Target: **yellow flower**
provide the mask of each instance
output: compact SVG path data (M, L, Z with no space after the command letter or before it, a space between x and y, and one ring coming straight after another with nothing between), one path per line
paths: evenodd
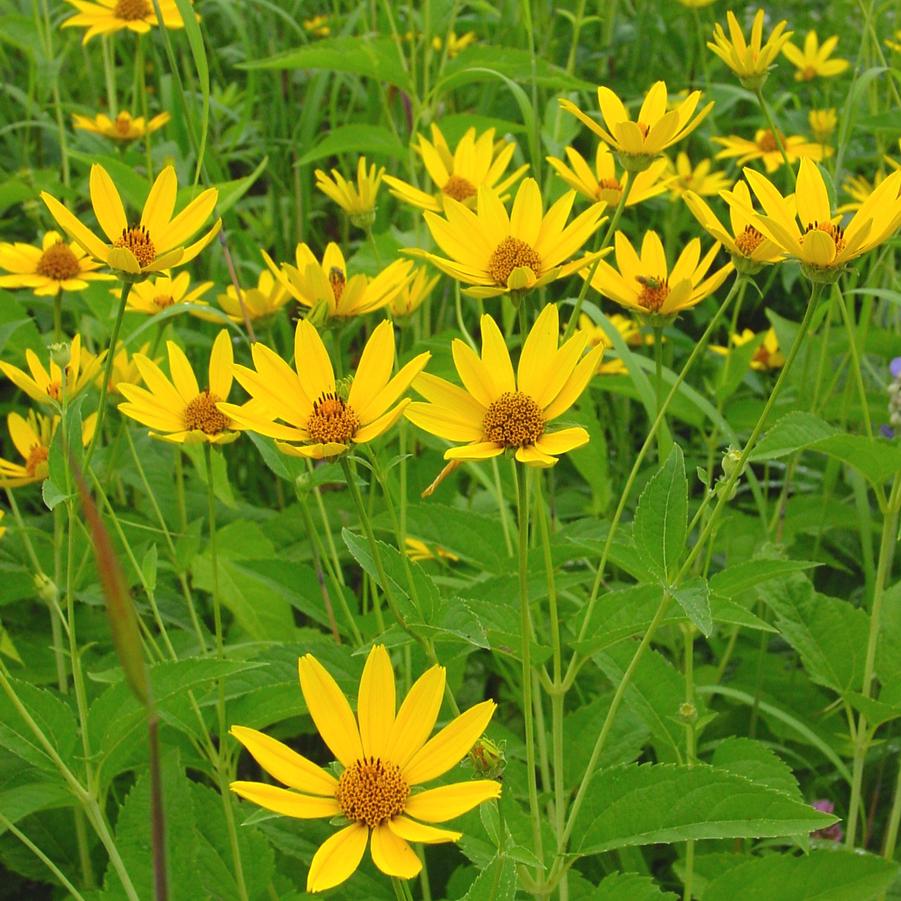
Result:
M186 271L173 278L167 275L162 275L135 284L129 294L126 310L154 316L172 306L192 304L208 307L208 302L200 298L213 286L213 282L201 282L190 290L190 274Z
M46 369L35 352L29 349L24 352L30 375L17 367L5 362L0 362L0 371L33 400L43 404L57 404L70 401L94 380L106 355L105 351L96 357L82 350L80 336L76 335L69 346L61 345L51 345L49 364Z
M103 241L60 202L46 192L41 192L41 197L58 224L95 259L129 276L158 271L189 262L207 246L221 227L221 219L199 240L185 248L184 243L201 228L212 213L218 198L218 191L214 188L206 189L173 218L177 191L177 178L173 166L166 166L156 179L147 197L138 224L129 226L121 198L111 178L101 165L93 164L90 176L90 193L95 216L109 243Z
M467 444L446 450L444 459L475 461L495 457L510 449L520 463L537 466L554 466L558 456L586 444L590 437L584 428L574 427L548 432L548 424L567 411L583 392L601 359L603 348L598 347L583 356L588 337L578 332L558 348L559 326L557 306L549 303L540 313L524 342L516 375L503 337L492 316L483 315L481 319L482 352L480 357L463 341L455 338L452 344L453 359L464 388L425 372L414 382L414 387L429 403L411 403L406 412L407 418L421 429L442 438Z
M320 169L315 170L316 187L341 207L357 226L366 227L372 223L375 215L377 194L385 169L374 164L367 170L365 156L361 156L358 161L356 188L352 182L345 179L336 169L332 169L331 177Z
M807 159L801 159L796 186L795 205L791 204L765 176L746 167L744 174L764 210L764 214L752 214L752 218L763 233L773 240L788 257L799 260L807 276L815 281L834 281L845 265L889 238L901 224L901 170L895 171L881 182L863 202L845 228L838 224L839 217L832 212L825 183L818 167Z
M418 309L429 296L439 280L439 276L428 277L428 271L423 267L416 267L412 278L392 300L388 306L389 311L394 318L402 318L410 315Z
M760 345L755 352L751 360L751 368L757 371L763 371L781 368L785 362L785 358L779 347L777 335L774 329L770 328L764 335ZM732 334L730 341L732 347L739 347L757 339L758 335L746 328L739 334ZM717 345L710 345L710 349L721 356L730 354L730 348Z
M96 35L104 35L123 30L127 30L140 34L147 33L151 28L159 24L152 0L98 0L92 3L85 0L65 0L79 11L62 23L62 27L88 27L83 39L84 45ZM159 7L165 28L176 29L184 27L184 23L174 0L159 0Z
M615 236L616 268L601 260L590 284L594 289L623 306L655 320L672 317L694 306L718 289L734 267L729 263L708 276L708 272L720 248L718 242L701 258L701 244L699 238L693 238L685 246L674 266L670 270L661 240L655 231L650 230L645 233L639 256L625 235L618 231Z
M219 305L225 312L230 320L243 325L246 316L251 322L268 318L280 310L291 298L290 293L281 282L275 278L268 269L260 272L256 287L242 288L240 301L234 285L229 285L224 293L220 293L217 298Z
M827 108L823 109L814 109L809 112L808 117L808 122L815 140L821 143L827 143L834 131L837 125L837 112L835 108Z
M127 399L117 407L122 413L152 429L151 436L175 443L189 443L206 442L216 444L230 443L238 437L239 426L220 410L219 403L227 399L233 379L233 350L227 330L222 329L214 342L209 361L207 386L201 390L193 370L183 351L172 341L167 342L171 380L164 375L159 366L143 354L136 353L133 359L147 388L119 382L118 391Z
M318 459L340 455L353 445L370 442L390 428L401 415L410 400L400 398L429 360L430 353L419 354L391 377L395 359L395 340L392 324L385 320L376 327L366 344L349 389L344 381L339 385L326 349L315 327L308 320L300 320L295 329L294 370L272 350L258 342L251 347L255 369L237 365L233 371L237 380L251 396L252 402L243 406L222 403L219 408L249 430L275 439L279 449L289 455Z
M302 23L304 30L316 37L328 37L331 32L328 22L330 18L326 15L318 15L304 21Z
M707 159L701 161L698 165L693 167L688 155L680 151L675 161L666 160L666 172L669 177L665 185L675 198L683 197L686 193L690 191L702 196L713 196L718 195L720 191L730 188L732 180L722 172L711 171L712 165L711 161Z
M4 459L0 459L0 488L11 488L46 480L49 474L48 459L52 439L60 420L59 416L48 416L29 411L26 418L15 412L10 413L7 418L8 430L12 443L25 463L17 463ZM96 427L97 413L92 413L82 422L82 442L85 447L91 442Z
M513 291L526 291L570 275L592 261L598 254L590 254L566 263L567 259L576 253L601 224L605 203L594 204L565 226L576 192L569 191L544 212L542 198L536 181L529 177L520 184L510 215L494 190L484 188L479 191L476 213L449 197L445 201L445 219L427 211L424 217L434 240L450 259L446 259L417 248L409 248L406 252L428 260L448 275L470 286L463 293L480 298L494 297Z
M668 97L666 83L658 80L649 90L641 106L637 120L633 121L619 97L606 86L598 87L597 96L605 127L600 126L568 99L560 98L560 104L565 110L573 114L619 154L621 164L632 172L646 169L652 160L664 150L682 140L696 128L714 105L712 101L695 116L696 109L701 97L701 91L693 91L673 109L668 110Z
M732 11L727 11L728 38L719 22L714 27L713 42L708 42L707 46L738 76L744 86L752 90L760 88L766 79L776 57L793 33L785 32L786 20L780 21L773 29L765 43L763 41L764 10L759 8L755 15L751 30L750 41L746 42L738 20Z
M451 562L457 562L460 558L455 554L438 545L430 546L425 542L420 539L408 537L405 540L405 553L412 560L418 562L429 560L437 560Z
M796 81L809 81L819 76L824 77L830 77L839 75L848 69L851 63L847 60L838 58L834 59L829 58L838 43L838 36L829 37L820 45L816 32L812 30L806 34L803 51L791 43L787 43L782 49L783 53L796 68L795 77Z
M894 32L894 39L885 39L885 45L895 52L901 53L901 29L899 29Z
M92 118L77 114L73 114L73 124L75 128L92 132L119 141L131 141L156 131L162 127L171 120L171 115L167 112L160 113L146 122L143 116L134 117L127 111L121 110L114 120L102 112Z
M477 40L477 34L473 31L469 31L458 37L456 33L452 31L447 35L447 55L448 59L453 59L460 53ZM444 42L441 36L437 35L432 38L432 46L434 50L440 52L444 46Z
M627 172L617 173L614 155L604 143L598 143L596 152L594 172L578 151L571 147L564 148L570 166L558 158L547 156L547 161L569 186L592 201L601 201L615 208L631 175ZM664 192L667 186L661 179L668 163L664 158L655 161L645 170L636 174L634 183L626 202L627 208Z
M419 134L416 150L420 155L427 173L436 190L432 193L425 192L398 178L386 175L384 180L393 195L404 202L432 212L443 212L443 198L448 197L472 207L482 186L492 188L501 195L523 175L529 166L524 165L505 175L516 148L516 144L502 139L495 142L493 127L477 137L475 127L468 128L452 153L438 126L431 124L432 142Z
M776 171L784 164L775 133L767 129L758 129L753 141L737 136L713 137L712 140L726 148L716 154L715 159L736 158L736 164L740 167L753 160L761 160L769 174ZM811 142L799 135L786 136L778 134L790 164L804 158L817 161L832 155L832 149L816 142Z
M633 318L616 313L606 316L629 346L634 347L654 344L654 334L643 335L640 325ZM585 335L588 347L601 347L604 353L615 346L603 328L597 324L587 314L581 313L579 320L578 330ZM595 372L606 375L625 374L629 371L623 362L618 357L606 362L602 357Z
M81 291L88 287L88 282L94 280L109 280L111 275L95 272L102 264L87 257L83 249L75 243L66 243L57 231L48 231L44 236L40 248L23 243L0 243L0 267L11 274L0 276L0 288L30 288L36 296L52 296L64 291Z
M408 260L395 260L373 279L359 272L348 278L346 260L337 244L329 242L320 264L306 243L299 243L295 252L296 265L282 263L279 267L264 250L263 257L267 265L283 287L303 305L330 318L343 319L370 313L388 305L410 278L413 263Z
M429 740L441 707L445 683L445 668L435 664L418 678L397 710L395 680L389 655L382 645L371 647L359 684L356 717L333 676L309 653L298 660L301 691L316 729L342 769L338 778L280 742L250 728L235 725L230 730L263 769L288 789L261 782L237 781L229 786L236 794L271 811L300 819L341 818L350 822L320 845L311 863L306 886L308 892L320 892L342 883L355 872L369 843L373 863L386 875L410 880L420 872L422 863L407 842L439 843L457 841L462 834L426 824L446 822L501 794L500 784L492 780L470 780L423 791L414 789L450 771L467 753L487 727L497 705L486 700L464 711Z
M108 388L110 394L119 393L119 383L133 384L140 380L140 373L134 355L130 355L126 345L120 341L117 345L116 351L114 355ZM137 352L145 357L150 349L150 342L145 342ZM98 387L102 385L103 373L99 372L96 380ZM87 351L82 351L83 356L90 356Z
M703 8L713 4L717 0L679 0L680 4L687 8L694 9Z

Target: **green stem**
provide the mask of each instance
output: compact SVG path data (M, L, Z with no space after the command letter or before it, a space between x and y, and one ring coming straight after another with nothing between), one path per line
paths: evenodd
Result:
M112 42L112 37L108 35L102 35L101 40L102 54L106 86L108 109L108 114L110 118L115 119L118 113L114 65L111 46Z
M692 767L696 759L696 740L695 725L696 713L694 691L694 670L693 665L694 643L694 626L690 623L683 628L684 644L684 664L685 698L683 713L685 719L686 737L686 766ZM685 873L683 888L683 901L691 901L693 894L692 890L693 886L695 847L693 839L686 842Z
M873 436L872 425L866 391L863 381L860 359L857 343L857 334L841 289L839 283L835 282L834 288L848 337L849 350L852 362L853 373L860 400L867 435L871 440Z
M761 87L755 88L755 95L782 157L784 166L792 176L793 182L796 177L795 173L790 164L785 148L781 133L776 126L770 110L764 98Z
M663 328L657 324L652 327L653 332L654 342L655 382L655 391L656 409L658 416L663 408ZM661 465L663 461L661 458L662 450L660 441L658 439L658 459ZM661 428L666 431L666 415L664 410Z

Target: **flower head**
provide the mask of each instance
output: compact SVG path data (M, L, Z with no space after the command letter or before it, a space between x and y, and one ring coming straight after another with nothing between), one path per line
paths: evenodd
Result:
M803 50L788 42L782 49L783 54L796 68L795 77L796 81L810 81L817 77L830 77L839 75L848 69L851 63L847 60L839 58L829 59L838 42L838 36L831 36L820 45L818 37L815 31L811 30L806 34Z
M477 36L474 31L470 31L458 36L455 32L451 31L446 37L446 51L448 59L453 59L460 53L477 40ZM440 52L444 46L445 42L440 35L435 35L432 40L432 47L436 52Z
M296 326L293 369L273 351L258 341L251 347L255 369L239 365L235 367L235 376L254 401L243 406L224 404L219 409L249 430L273 438L282 452L295 456L319 459L341 455L353 445L372 441L393 425L410 401L401 397L429 360L429 353L419 354L391 377L395 359L395 339L392 324L385 320L377 326L367 342L348 391L345 383L338 384L327 351L315 327L307 320L300 320Z
M780 133L777 137L770 129L760 129L755 132L754 141L738 136L712 137L713 142L721 145L725 148L716 154L716 159L736 158L736 165L742 166L754 160L761 160L768 174L777 171L783 164L783 158L779 148L780 139L790 164L804 158L819 161L832 154L833 149L818 142L812 142L800 135L785 136Z
M175 277L161 275L135 284L128 295L127 311L155 315L173 306L188 305L197 305L208 306L208 302L200 298L213 286L213 282L201 282L192 288L190 284L190 274L186 270Z
M141 346L136 354L130 354L124 342L119 341L113 359L108 388L109 394L120 394L119 387L120 383L133 384L139 381L141 377L135 357L139 354L143 356L147 355L150 349L150 343L146 342ZM103 378L103 372L99 372L97 378L97 385L101 386ZM87 356L86 351L81 352Z
M827 143L834 131L837 125L837 112L835 108L825 108L823 109L812 109L808 114L808 120L814 139L820 143Z
M124 30L128 30L138 34L145 34L160 23L155 12L153 0L99 0L92 2L85 0L65 0L79 11L62 23L62 27L87 27L83 40L84 45L96 35L104 35ZM164 27L177 30L185 26L175 0L158 0Z
M665 181L665 185L675 198L683 197L689 190L701 196L715 196L721 191L730 187L732 180L724 172L712 171L712 162L708 159L701 160L697 166L693 166L690 159L686 153L679 152L674 162L667 160L666 174L670 177Z
M414 271L413 277L391 301L388 307L393 318L402 318L410 315L418 309L430 295L439 280L439 276L429 277L427 269L423 267L417 267Z
M204 191L173 218L177 191L177 178L173 166L165 167L152 185L137 224L130 226L119 193L109 175L101 165L93 164L90 176L90 193L95 216L109 243L104 242L61 203L47 192L41 192L41 197L58 224L95 259L122 273L122 277L130 278L150 272L156 272L189 262L207 246L220 229L222 220L217 220L209 231L194 243L186 247L184 243L201 228L212 213L218 198L218 189L211 188Z
M548 304L541 312L525 340L516 375L502 334L491 315L481 316L482 356L478 356L463 340L453 339L452 354L463 388L425 372L414 381L414 389L428 401L410 404L406 416L421 429L451 441L467 443L447 450L444 459L476 461L498 456L509 450L520 463L537 466L554 466L558 456L588 443L588 432L579 426L548 432L548 424L567 411L582 393L596 369L604 348L596 348L582 356L588 339L578 332L559 347L559 320L556 305Z
M512 291L526 291L570 275L582 268L597 255L590 254L566 263L601 225L605 204L594 204L565 226L576 192L570 191L555 202L545 213L539 188L535 179L527 178L520 185L509 215L496 192L486 188L480 189L476 212L449 197L445 202L445 219L428 211L424 215L432 237L449 259L415 248L405 251L428 260L447 274L469 286L463 293L482 298L499 296Z
M631 347L654 344L654 337L651 333L644 335L640 325L634 318L614 312L606 317L616 329L627 345ZM581 313L578 326L579 331L585 335L587 340L587 347L601 347L604 353L614 348L613 342L602 327L594 322L587 314ZM628 369L619 357L606 361L601 357L596 372L603 375L626 374Z
M236 794L271 811L300 819L342 818L349 822L324 842L313 857L307 880L307 892L320 892L345 882L357 868L369 843L373 862L386 875L410 880L420 872L422 864L407 842L439 843L457 841L462 834L428 824L444 822L500 795L500 784L492 780L470 780L419 792L418 787L450 771L468 752L486 729L496 707L493 701L483 701L466 710L429 739L440 710L445 684L445 668L435 665L418 678L397 709L395 679L389 655L382 645L374 645L366 660L357 694L356 717L332 675L309 653L298 661L301 690L313 723L342 770L338 778L280 742L248 727L233 726L230 733L247 749L264 770L289 788L242 780L230 784Z
M460 558L455 554L436 544L431 546L421 539L407 537L405 540L405 552L408 558L418 562L430 560L449 562L458 562Z
M302 22L303 27L306 32L316 37L329 37L331 30L329 23L329 17L326 15L317 15Z
M0 276L0 288L30 288L36 296L54 296L63 291L81 291L88 287L88 281L111 279L110 275L96 271L102 264L87 256L84 250L74 242L66 243L57 231L48 231L44 236L40 247L18 242L14 243L0 243L0 267L11 274Z
M73 124L75 128L87 131L122 142L131 141L145 136L158 130L171 120L171 115L166 111L153 117L147 122L143 116L134 117L127 111L121 110L113 120L106 114L101 113L92 118L77 114L73 114Z
M256 287L242 288L240 299L234 285L229 285L224 293L220 293L217 297L219 305L233 323L244 324L245 316L252 322L265 319L275 314L292 298L287 288L267 269L260 272Z
M744 86L750 89L759 89L766 79L774 60L791 36L793 32L785 32L787 23L784 19L776 25L765 42L763 43L764 9L757 9L751 29L750 40L746 43L740 24L732 11L727 11L728 39L722 26L718 23L714 27L713 42L708 42L707 46L738 76Z
M42 404L58 405L72 400L97 377L106 354L105 350L97 357L82 350L81 337L77 334L69 345L53 345L50 349L50 358L46 369L36 353L29 349L24 352L29 374L11 364L0 361L0 371L33 400Z
M361 227L371 226L375 216L377 195L385 171L384 167L377 167L373 163L367 170L366 157L362 155L358 161L356 185L342 176L335 168L330 176L321 169L315 170L316 187L337 204L350 218L353 223Z
M763 335L759 335L746 328L740 333L730 335L730 342L731 348L717 345L710 345L710 349L714 352L721 355L728 355L732 348L736 348L758 340L759 344L752 357L750 363L751 368L757 371L765 371L781 368L785 362L785 358L779 347L778 338L774 329L770 328Z

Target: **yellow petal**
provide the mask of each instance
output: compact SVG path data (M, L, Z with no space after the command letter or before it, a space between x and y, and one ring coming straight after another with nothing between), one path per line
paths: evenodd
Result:
M51 195L46 192L41 192L41 198L60 227L88 253L97 260L106 261L108 249L107 245L103 242L61 203Z
M295 365L304 393L314 402L320 398L323 393L333 393L335 389L335 380L332 365L322 340L314 326L306 320L300 320L296 328L295 337Z
M395 679L389 655L383 645L373 645L366 662L359 685L357 707L357 715L364 756L383 758L387 752L395 715Z
M388 827L395 836L409 842L416 842L432 844L457 841L462 837L462 833L454 831L437 828L419 823L404 816L396 816L387 822Z
M440 709L444 691L446 674L443 667L436 665L426 670L413 684L401 705L394 723L388 744L387 759L402 767L423 745L435 724Z
M457 371L467 391L481 404L487 408L501 393L496 386L491 372L487 366L464 341L455 338L452 344L452 354Z
M499 797L501 792L501 784L492 780L475 780L447 785L410 795L405 805L405 812L411 816L429 822L444 822L463 814L485 801Z
M806 158L801 158L796 187L796 196L798 216L803 224L827 223L831 221L831 212L828 195L824 181L816 163Z
M519 390L534 399L541 395L547 382L556 355L559 332L559 318L556 306L551 303L546 305L536 320L526 338L521 352L517 375Z
M378 869L387 875L400 878L411 879L419 873L422 867L422 863L407 842L393 833L387 825L383 824L372 830L370 851L374 862Z
M218 198L218 190L213 187L204 191L187 206L166 225L160 235L153 237L157 252L161 254L171 249L183 246L188 239L201 228L212 213Z
M230 336L227 329L222 329L216 337L211 352L208 371L208 385L210 392L222 400L228 397L233 379L233 350Z
M321 892L340 884L350 877L357 868L365 852L369 831L365 825L354 823L331 836L320 846L312 860L307 880L307 892Z
M186 406L198 397L200 389L191 365L183 351L173 341L167 341L170 374L172 381L183 400Z
M268 810L287 816L303 819L312 819L336 816L342 812L340 806L335 798L317 797L303 795L297 792L264 783L239 781L230 783L230 789L240 796Z
M117 189L109 175L101 165L95 163L91 168L89 181L91 200L97 220L110 242L115 242L128 227L127 220L123 205Z
M391 374L395 357L395 341L393 327L389 321L385 320L376 327L366 344L362 354L346 401L360 416L377 393L384 388Z
M174 169L171 165L165 167L157 177L151 188L144 205L140 222L149 232L152 240L156 240L157 236L161 238L170 220L175 206L177 191L177 177Z

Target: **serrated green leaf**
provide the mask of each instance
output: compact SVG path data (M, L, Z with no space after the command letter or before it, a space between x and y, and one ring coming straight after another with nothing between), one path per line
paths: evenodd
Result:
M717 744L712 760L714 766L725 769L781 792L800 802L803 798L797 781L791 769L771 748L759 741L742 737L730 737Z
M604 879L590 896L589 901L676 901L678 896L671 892L665 891L654 881L652 877L633 873L614 873Z
M709 578L710 590L729 599L759 584L820 565L813 561L780 559L755 558L727 567Z
M706 581L702 578L698 577L670 590L670 594L682 609L690 620L702 633L705 637L710 635L713 629L713 622L711 610L709 588Z
M687 483L682 452L678 445L674 445L667 459L645 487L640 496L633 526L633 536L637 545L654 574L665 583L684 552L687 527Z

